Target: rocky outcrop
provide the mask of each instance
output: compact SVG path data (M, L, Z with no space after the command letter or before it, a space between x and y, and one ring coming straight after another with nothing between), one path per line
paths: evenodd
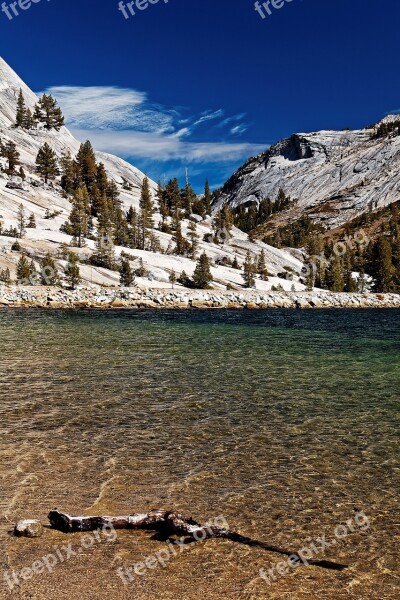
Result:
M27 191L30 187L25 183L21 177L11 177L8 182L7 182L5 187L9 189Z
M395 130L390 134L382 136L376 134L385 125L399 121L399 115L390 115L374 126L362 130L324 131L295 134L275 144L264 153L247 161L224 185L216 202L215 208L226 202L231 208L268 198L275 202L281 188L295 203L283 218L282 226L306 215L327 229L339 226L369 210L386 206L398 200L398 193L400 182L400 137Z
M23 537L34 538L41 537L44 532L43 526L40 521L36 520L29 520L25 519L20 521L16 523L14 530L14 535L18 537Z
M0 288L0 309L22 307L57 309L167 309L246 309L250 310L282 308L293 309L342 308L400 308L400 294L375 294L371 293L359 294L335 293L324 291L302 292L280 292L189 290L182 289L170 290L163 289L153 290L98 288L83 288L76 290L70 290L59 288L4 286Z

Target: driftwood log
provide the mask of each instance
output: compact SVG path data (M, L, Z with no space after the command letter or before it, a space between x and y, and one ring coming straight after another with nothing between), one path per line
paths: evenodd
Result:
M296 558L303 562L301 558L297 553L282 548L249 538L228 529L213 525L201 525L190 517L186 517L179 513L170 511L154 510L147 513L141 513L125 516L98 516L76 517L54 510L49 513L48 517L52 527L65 533L82 532L89 532L112 526L115 529L141 529L157 532L165 541L174 536L187 537L189 542L203 541L207 539L218 538L227 539L237 543L253 547L258 547L271 552ZM327 560L319 560L309 559L306 564L318 567L341 571L348 566Z

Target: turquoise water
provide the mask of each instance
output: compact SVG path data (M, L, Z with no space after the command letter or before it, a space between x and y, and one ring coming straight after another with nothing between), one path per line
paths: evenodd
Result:
M0 468L2 489L0 505L4 527L23 511L43 517L53 505L70 512L130 512L171 506L203 520L223 513L232 528L288 546L303 544L307 536L327 535L361 509L367 513L374 525L368 533L357 533L335 550L334 558L351 558L355 565L351 576L359 583L349 586L346 597L394 597L399 567L393 562L399 546L399 533L400 311L165 311L81 311L4 311L0 311ZM262 582L254 583L258 563L244 567L237 575L242 596L219 597L250 597ZM285 579L290 594L308 593L309 581L292 589ZM348 579L336 589L331 579L328 587L336 597Z

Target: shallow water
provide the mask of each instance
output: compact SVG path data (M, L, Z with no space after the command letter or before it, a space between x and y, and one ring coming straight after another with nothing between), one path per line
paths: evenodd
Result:
M194 546L190 550L125 586L115 572L159 550L163 545L144 533L121 532L117 542L101 544L56 567L53 573L37 575L12 592L23 598L350 598L396 598L400 597L399 532L400 311L258 311L254 312L142 311L4 311L0 311L0 500L2 549L1 570L18 572L48 552L67 537L50 531L38 541L16 540L7 535L10 525L22 516L46 519L47 510L55 507L74 514L124 513L172 507L203 521L222 514L234 530L297 551L322 534L335 543L322 555L351 565L342 573L302 567L268 585L259 575L260 568L268 569L282 559L274 554L217 540ZM335 527L353 518L363 510L371 523L367 530L357 527L340 541L335 536Z

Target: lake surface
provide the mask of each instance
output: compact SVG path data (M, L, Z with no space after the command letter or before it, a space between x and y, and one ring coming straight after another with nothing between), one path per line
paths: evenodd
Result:
M396 599L400 597L400 518L399 503L400 481L400 310L356 311L61 311L0 310L0 570L17 572L62 544L72 541L80 550L77 556L47 572L20 582L16 598L115 598L211 598L281 599L340 598ZM106 541L82 551L79 536L66 536L49 530L40 540L17 540L7 534L14 521L22 517L46 519L47 512L54 507L73 514L127 514L157 508L175 508L203 522L223 514L231 529L297 551L322 535L334 543L319 556L348 563L349 569L340 573L302 566L268 585L258 574L282 560L278 555L218 539L194 545L163 567L149 569L126 587L116 573L118 567L127 568L164 547L146 532L120 532L117 541ZM338 540L335 527L353 519L353 531ZM354 517L362 510L369 517L369 529L354 526ZM0 594L11 597L5 585Z

